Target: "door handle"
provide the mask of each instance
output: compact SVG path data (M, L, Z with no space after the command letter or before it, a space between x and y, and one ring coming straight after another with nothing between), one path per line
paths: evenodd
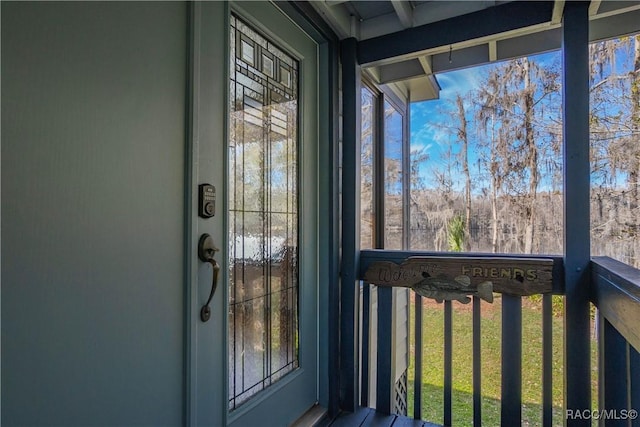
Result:
M205 233L200 236L198 247L198 256L201 261L212 264L212 282L210 294L206 303L201 307L200 316L202 322L207 322L211 316L211 309L209 305L213 297L216 290L220 266L214 258L215 253L219 250L213 243L213 239L209 234Z

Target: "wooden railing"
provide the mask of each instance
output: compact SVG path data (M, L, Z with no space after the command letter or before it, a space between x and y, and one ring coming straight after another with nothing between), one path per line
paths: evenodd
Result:
M626 414L622 410L640 409L640 357L637 351L640 346L640 271L608 258L595 258L592 264L592 300L599 310L599 393L601 409L616 410L616 414ZM392 375L394 344L392 326L392 287L377 286L377 311L371 312L371 285L364 281L367 271L377 261L389 261L400 264L411 257L440 256L444 254L402 251L366 250L361 252L359 279L363 281L361 315L361 372L360 393L362 406L374 406L369 400L369 387L375 387L375 407L377 411L388 414L394 412L394 382ZM507 293L502 295L501 368L501 425L522 425L522 297ZM558 256L531 256L526 259L553 260L553 290L542 297L542 425L553 426L553 319L552 294L562 295L564 287L563 258ZM473 295L472 309L473 387L473 426L483 426L482 407L481 336L480 299ZM443 391L444 403L442 424L452 426L452 349L453 337L451 301L444 301L444 374ZM406 379L414 383L414 395L406 397L413 402L413 413L408 415L418 419L423 417L421 405L423 388L421 375L423 368L422 351L417 351L413 354L415 378ZM373 338L376 340L376 377L373 385L369 380L369 356ZM422 325L423 299L416 294L413 324ZM415 349L422 349L422 327L415 326ZM486 260L489 265L497 256L493 254L473 254L474 259ZM377 319L377 336L369 339L370 319ZM449 253L447 257L469 257L469 254ZM500 259L522 259L518 256L499 255ZM584 387L590 387L590 378L584 378ZM615 421L607 421L607 425L614 425Z
M591 299L598 309L598 355L598 385L599 407L607 412L598 414L609 425L640 425L640 419L631 420L634 414L629 417L629 411L640 411L640 356L638 352L640 348L640 270L606 257L597 257L592 260L592 278Z

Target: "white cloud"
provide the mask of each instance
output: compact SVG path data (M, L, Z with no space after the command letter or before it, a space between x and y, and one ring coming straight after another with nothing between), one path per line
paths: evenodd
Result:
M454 99L457 92L458 93L464 94L478 87L480 83L480 70L477 66L476 68L469 68L436 75L441 88L440 95L442 99Z

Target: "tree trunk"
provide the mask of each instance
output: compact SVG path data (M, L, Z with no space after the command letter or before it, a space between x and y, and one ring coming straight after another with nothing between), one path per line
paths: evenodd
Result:
M456 99L456 103L458 108L458 118L460 125L458 132L458 136L462 144L462 148L461 152L463 172L465 176L465 238L464 247L467 252L471 250L470 228L471 208L471 181L468 158L468 146L467 123L463 101L462 97L458 94Z
M632 151L630 154L630 166L629 179L631 202L631 212L632 218L635 218L633 226L634 230L632 235L633 247L631 256L635 261L635 267L640 267L640 35L633 36L634 50L634 58L631 87L632 115Z
M529 179L529 187L528 202L525 211L525 218L526 222L525 229L525 245L524 252L528 254L533 252L534 248L534 234L536 217L535 213L537 194L538 180L538 155L533 128L533 89L531 86L530 67L529 60L525 58L523 62L524 86L524 109L525 145L527 152L527 166L530 172Z
M495 178L492 178L491 200L492 220L492 252L497 254L498 250L498 222L497 199L497 186Z
M498 253L498 203L497 196L499 183L497 157L497 144L495 140L494 116L492 112L491 121L490 168L491 178L491 200L492 222L492 253Z

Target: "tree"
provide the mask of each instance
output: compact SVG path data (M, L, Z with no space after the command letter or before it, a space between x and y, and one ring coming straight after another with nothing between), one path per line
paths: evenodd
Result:
M462 252L465 247L465 236L466 234L464 221L461 215L456 215L449 221L447 229L448 233L448 242L449 250L455 252Z
M509 122L509 117L501 107L501 90L503 90L500 73L490 73L479 89L477 95L479 102L475 117L480 129L489 139L488 143L479 138L479 144L483 149L480 161L485 165L485 169L489 171L492 227L491 249L494 254L499 251L498 232L500 222L498 214L498 196L503 190L504 181L509 171L509 148L508 144L510 127ZM498 121L504 125L497 125Z
M483 160L490 171L493 227L492 246L493 251L498 251L498 193L509 196L509 201L516 217L521 218L518 227L518 250L528 254L538 250L536 236L538 188L541 182L539 156L541 150L550 151L558 151L559 147L549 150L548 147L552 140L546 125L549 120L544 115L558 115L557 111L549 113L552 107L549 97L558 92L558 82L559 74L550 66L542 65L527 58L521 58L507 62L492 69L473 98L479 100L476 116L484 136L491 139L485 146L490 152Z
M594 253L610 255L633 265L640 266L640 153L640 36L635 36L600 42L590 46L591 63L590 100L591 105L590 118L591 159L593 183L592 196L592 230Z
M459 125L457 129L457 136L461 144L460 158L465 179L465 218L464 231L466 234L466 240L465 250L470 251L470 238L469 234L471 217L471 177L469 169L469 143L467 129L467 120L462 96L458 93L456 97L457 114L457 118Z
M374 219L373 200L374 145L374 120L375 114L374 95L367 89L363 89L361 93L361 150L360 173L360 197L361 201L360 210L360 244L361 248L374 248L373 233Z
M634 142L631 146L629 172L629 183L632 201L632 216L635 220L633 224L633 233L634 243L633 247L635 263L636 267L640 267L640 35L636 35L632 38L634 47L633 52L633 67L629 74L631 82L630 86L631 106L632 104L631 130Z
M562 249L562 132L559 58L552 60L547 57L522 58L484 68L481 83L474 89L454 94L440 104L447 118L431 125L429 129L435 129L432 141L444 148L441 162L431 160L432 186L412 186L412 221L421 222L421 242L412 238L412 247L431 248L430 232L436 249L448 247L450 223L459 211L465 226L465 243L481 251L559 253ZM612 256L640 268L640 35L590 45L591 68L590 101L592 188L592 253ZM442 134L450 135L448 146Z

